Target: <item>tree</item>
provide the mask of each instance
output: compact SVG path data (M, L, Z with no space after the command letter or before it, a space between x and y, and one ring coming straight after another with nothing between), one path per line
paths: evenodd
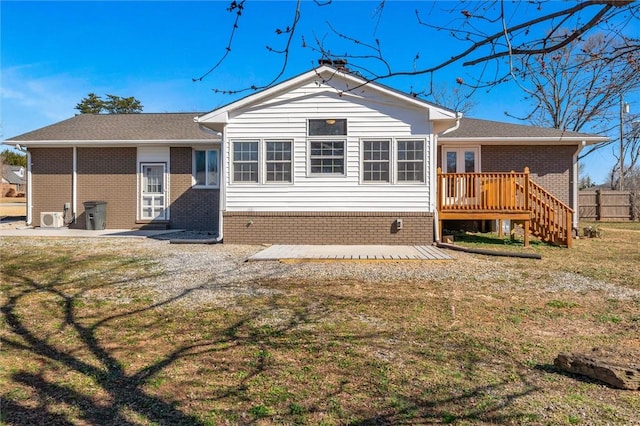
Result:
M94 93L89 93L87 97L83 98L75 107L82 114L102 114L100 113L115 114L140 113L143 109L141 102L133 97L127 97L125 98L109 94L105 95L109 98L105 101Z
M640 114L627 114L624 116L623 129L623 134L622 153L613 151L613 156L617 159L616 163L612 168L610 172L610 183L611 189L621 189L620 178L621 174L620 167L620 155L624 157L622 175L624 183L624 189L634 189L640 192L640 187L636 186L639 183L637 179L640 166Z
M112 114L117 114L138 113L142 112L143 107L141 104L141 102L133 97L128 97L124 98L117 96L107 94L108 100L104 102L104 108L107 113Z
M517 117L537 125L575 132L586 132L606 135L618 128L619 103L620 95L640 89L640 59L637 52L625 52L624 47L629 43L619 36L596 33L590 37L572 42L550 55L544 54L523 58L518 67L514 67L514 74L532 108L531 113L524 117ZM579 157L583 158L594 151L614 142L614 137L608 142L590 146Z
M26 155L18 153L8 149L4 149L0 154L0 164L27 167L26 160Z
M579 177L578 186L578 190L582 190L594 187L596 184L586 172L585 168L583 163L578 163L578 173Z
M104 101L98 96L94 93L89 93L87 97L83 98L75 107L81 114L98 114L102 112L104 108Z
M619 34L624 31L628 23L637 20L640 4L630 0L594 0L560 3L549 0L536 0L528 2L446 2L427 2L420 4L418 10L408 12L406 21L400 21L400 25L418 25L425 29L425 37L408 41L416 43L416 55L403 63L412 63L411 68L401 69L387 60L384 49L384 41L377 38L374 31L372 40L363 40L341 31L328 22L329 34L336 36L332 42L325 37L301 35L302 46L329 60L346 59L352 72L358 73L368 82L409 75L425 75L432 80L434 73L458 62L469 68L480 65L479 71L473 81L466 81L461 75L455 78L459 84L475 88L497 85L513 78L513 59L553 53L596 30ZM266 46L266 50L281 57L281 68L266 84L237 88L215 88L217 92L230 93L264 89L277 83L287 68L303 13L302 2L292 3L292 17L286 25L278 25L273 29L279 47ZM241 19L247 5L244 0L228 2L227 12L235 15L229 34L229 40L220 57L209 70L193 80L201 81L212 73L231 57L236 34L242 28ZM452 39L453 54L447 59L425 64L433 56L429 54L429 31L447 32ZM626 38L627 44L619 47L618 53L638 52L640 44L636 39ZM374 12L376 26L383 19L386 0L380 0ZM449 20L431 18L433 9L448 7ZM304 4L305 8L332 6L332 0L316 0ZM268 34L256 34L255 39L261 44L268 39ZM313 17L313 12L306 9L306 15ZM426 55L420 55L420 50L427 51Z
M462 113L467 114L473 111L478 104L471 98L471 92L463 90L463 88L459 86L453 87L444 84L442 85L435 85L431 91L430 96L436 104L437 104Z

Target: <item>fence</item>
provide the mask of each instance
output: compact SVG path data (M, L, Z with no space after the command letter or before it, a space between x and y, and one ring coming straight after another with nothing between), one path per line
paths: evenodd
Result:
M598 190L594 191L580 191L578 200L579 208L579 219L584 220L615 221L621 221L634 220L634 213L632 195L629 191Z

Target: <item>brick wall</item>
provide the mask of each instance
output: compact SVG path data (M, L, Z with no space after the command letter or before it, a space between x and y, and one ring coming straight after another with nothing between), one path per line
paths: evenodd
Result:
M433 214L418 212L291 212L224 212L224 242L238 244L259 244L263 243L280 244L383 244L387 245L428 244L433 243ZM395 222L397 218L403 219L403 229L396 229Z
M171 200L170 211L172 228L181 228L185 229L211 231L217 233L219 216L219 189L192 189L192 148L177 147L179 148L171 148Z
M32 189L31 200L33 208L32 226L40 226L40 212L59 212L63 212L64 202L72 202L72 182L73 152L72 148L30 148L32 169Z
M85 228L85 213L83 203L87 201L107 201L106 224L107 228L120 228L127 229L136 227L137 187L136 164L137 151L135 147L127 148L117 147L119 148L77 148L77 192L78 213L77 222L69 227Z
M573 146L500 146L484 145L481 149L481 172L508 172L512 170L520 172L529 167L531 174L531 179L553 194L566 204L571 205L572 199L572 159L577 147Z

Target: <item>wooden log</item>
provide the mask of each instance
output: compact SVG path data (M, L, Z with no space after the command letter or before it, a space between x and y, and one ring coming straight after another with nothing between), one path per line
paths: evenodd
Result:
M640 389L640 354L636 352L622 351L618 349L604 348L595 348L589 353L562 353L558 355L554 361L554 365L561 370L595 379L610 385L615 388L629 390L636 390Z

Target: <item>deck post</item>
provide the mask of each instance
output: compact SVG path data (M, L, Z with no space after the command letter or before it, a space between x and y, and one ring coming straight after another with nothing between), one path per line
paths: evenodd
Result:
M573 227L573 220L572 218L573 214L570 210L567 213L566 224L567 240L567 248L571 248L572 247Z
M529 234L530 234L529 230L530 224L530 220L525 220L524 223L524 247L529 247Z
M437 167L436 174L437 178L436 187L436 210L438 214L438 219L437 223L438 229L438 235L439 241L443 241L443 222L440 217L440 213L442 209L442 200L444 195L443 190L444 192L444 186L442 182L442 167Z
M529 192L529 179L530 171L528 167L524 167L524 207L526 211L530 211Z

